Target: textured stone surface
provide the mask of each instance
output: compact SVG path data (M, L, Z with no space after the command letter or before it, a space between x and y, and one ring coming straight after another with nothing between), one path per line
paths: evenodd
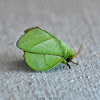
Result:
M8 0L10 1L4 0L0 0L0 100L100 100L100 1L98 0ZM46 30L65 42L71 47L77 51L82 41L84 45L82 53L78 57L73 60L80 63L78 66L71 64L71 69L69 69L67 65L60 64L55 67L49 71L43 72L38 72L34 71L28 67L24 61L23 54L22 50L18 49L16 45L17 40L23 35L24 30L30 27L35 27L33 26L38 26Z

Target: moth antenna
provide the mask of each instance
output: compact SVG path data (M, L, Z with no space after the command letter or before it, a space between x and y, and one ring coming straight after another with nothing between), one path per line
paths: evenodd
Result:
M75 50L74 49L74 54L76 57L76 53L77 54Z
M81 43L80 47L77 53L76 54L76 55L80 54L81 50L82 52L83 44Z
M72 59L76 57L78 56L76 55L79 55L82 50L83 46L82 42L80 46L80 47L77 53L76 53L74 49L74 54L72 58Z

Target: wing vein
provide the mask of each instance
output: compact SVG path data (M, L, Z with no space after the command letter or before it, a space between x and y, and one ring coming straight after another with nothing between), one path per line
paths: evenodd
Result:
M43 43L52 39L54 38L51 38L49 39L39 43L34 46L33 46L32 50L35 46L37 46Z
M43 55L49 55L61 57L65 59L63 56L62 56L51 54L40 53L32 52L25 51L25 52L30 53Z

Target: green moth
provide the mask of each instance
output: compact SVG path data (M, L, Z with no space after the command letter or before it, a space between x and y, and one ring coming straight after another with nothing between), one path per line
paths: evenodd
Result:
M71 48L62 41L58 39L54 36L46 31L41 29L42 28L36 27L34 28L30 28L24 31L26 33L18 40L17 45L18 47L24 51L24 55L25 61L29 67L30 67L34 70L41 71L45 71L50 69L54 67L61 62L68 65L70 69L70 65L67 63L70 62L75 63L71 61L73 60L72 59L76 57L80 52L82 49L82 43L79 50L77 53L74 50L74 54ZM75 64L77 64L76 62Z

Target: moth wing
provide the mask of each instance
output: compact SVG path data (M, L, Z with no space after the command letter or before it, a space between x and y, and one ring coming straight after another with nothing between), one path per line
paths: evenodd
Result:
M58 56L52 55L36 54L27 52L25 52L24 58L25 56L25 61L29 67L30 66L33 70L41 71L45 71L50 69L57 65L59 63L63 61L63 58Z
M51 55L64 56L67 52L69 48L70 50L69 46L68 46L62 41L58 39L49 33L44 30L43 30L38 27L34 28L31 28L25 31L26 34L21 37L17 43L17 46L21 49L25 51L30 52L42 54L47 54Z

